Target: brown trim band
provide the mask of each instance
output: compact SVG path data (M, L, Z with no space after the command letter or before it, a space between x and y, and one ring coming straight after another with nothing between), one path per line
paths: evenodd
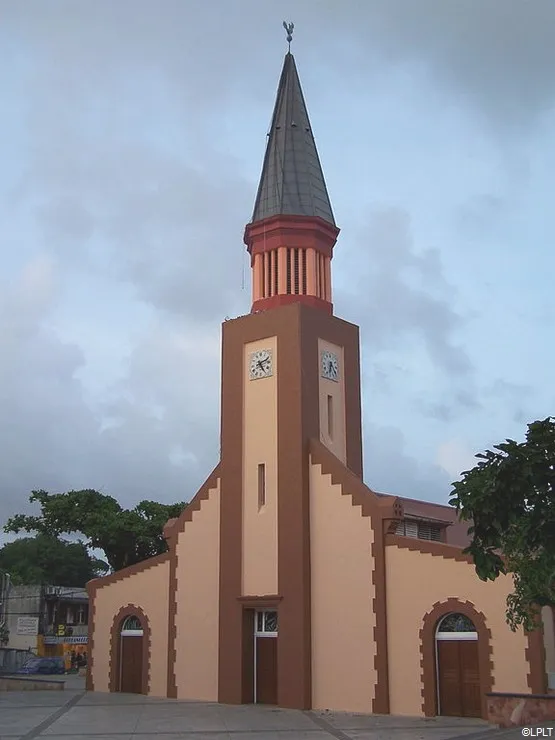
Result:
M251 257L258 253L275 249L281 246L293 246L304 249L312 248L331 259L333 254L333 248L337 240L340 230L320 217L282 214L247 224L244 233L244 242Z
M148 618L143 610L138 606L131 603L120 609L113 619L110 635L109 681L109 692L118 692L122 689L119 684L118 677L121 669L120 662L121 658L120 647L120 634L122 622L129 616L135 616L139 618L143 629L142 648L143 652L142 661L141 694L148 695L150 686L151 629Z
M277 294L269 297L259 299L253 302L251 310L254 313L260 311L269 310L288 305L301 303L313 308L323 311L332 316L333 311L333 304L330 302L316 296L305 294Z
M279 604L282 599L282 597L278 595L270 595L266 596L242 596L237 599L242 604L244 608L259 609L274 609L278 608Z
M442 602L436 602L430 611L424 617L422 627L420 631L421 675L422 711L426 717L436 716L439 710L437 700L436 641L436 628L440 619L450 613L461 613L471 619L475 626L478 634L479 669L481 701L481 715L483 719L487 719L487 705L486 694L491 692L493 684L493 671L491 631L487 626L484 614L476 610L475 606L469 601L460 601L455 598L450 598Z
M395 546L401 548L428 554L467 563L472 565L474 564L471 556L463 553L463 548L441 542L425 540L393 534L386 534L386 546Z
M373 634L375 647L374 667L376 671L376 683L372 705L372 712L378 714L388 714L390 709L389 694L389 677L387 635L386 574L384 538L384 530L390 527L392 522L396 522L403 518L403 508L397 497L379 496L364 484L361 479L350 470L317 439L310 439L310 453L313 464L320 465L323 473L331 475L333 484L340 484L343 495L350 495L354 506L360 506L362 515L370 518L374 535L371 549L374 565L371 577L374 589L373 608L376 620Z
M169 551L149 558L117 571L109 575L96 579L91 580L87 584L87 589L90 595L91 591L95 592L102 588L113 584L128 577L142 572L162 563L167 561L170 558Z

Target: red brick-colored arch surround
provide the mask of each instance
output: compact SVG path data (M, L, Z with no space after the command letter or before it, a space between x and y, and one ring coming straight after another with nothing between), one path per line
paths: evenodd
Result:
M493 683L493 669L491 637L491 631L487 626L484 614L478 611L471 602L451 598L441 602L436 602L430 611L425 615L420 633L421 669L421 691L423 699L422 706L423 713L427 717L436 716L438 712L437 699L437 678L435 652L436 648L436 628L440 619L450 613L460 613L471 619L475 626L478 634L478 644L481 703L482 718L487 719L486 693L491 692Z
M120 653L119 646L121 626L126 618L130 616L135 616L140 620L143 631L143 652L141 686L141 693L147 695L149 691L150 676L151 630L149 621L144 611L138 606L130 604L120 609L114 618L111 629L110 636L109 686L109 692L115 692L120 691L117 678L120 670Z
M529 670L527 678L527 683L532 694L542 695L547 693L547 682L546 659L543 624L541 622L534 631L526 633L527 639L527 646L525 650L525 657L528 662Z

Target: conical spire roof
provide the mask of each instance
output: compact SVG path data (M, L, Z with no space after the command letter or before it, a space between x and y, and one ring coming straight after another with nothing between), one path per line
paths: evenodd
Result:
M293 54L289 52L285 58L278 89L261 177L252 218L252 222L279 215L290 215L319 217L335 226L335 221L311 127Z

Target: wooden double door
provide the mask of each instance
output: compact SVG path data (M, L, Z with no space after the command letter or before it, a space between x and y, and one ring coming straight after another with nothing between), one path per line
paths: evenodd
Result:
M119 691L126 693L142 693L143 661L143 636L128 636L122 635L120 638L121 642L120 665L120 682Z
M478 644L478 640L437 640L439 714L447 716L468 717L480 717L482 712L481 703L481 697Z
M256 703L273 705L277 705L277 637L263 636L255 636L256 643L255 652L256 655L255 666Z

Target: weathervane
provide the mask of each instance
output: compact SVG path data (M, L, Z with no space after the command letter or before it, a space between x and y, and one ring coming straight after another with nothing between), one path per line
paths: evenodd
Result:
M283 26L287 34L287 40L289 47L289 53L290 51L290 47L292 39L293 29L294 31L294 24L295 23L283 21Z

